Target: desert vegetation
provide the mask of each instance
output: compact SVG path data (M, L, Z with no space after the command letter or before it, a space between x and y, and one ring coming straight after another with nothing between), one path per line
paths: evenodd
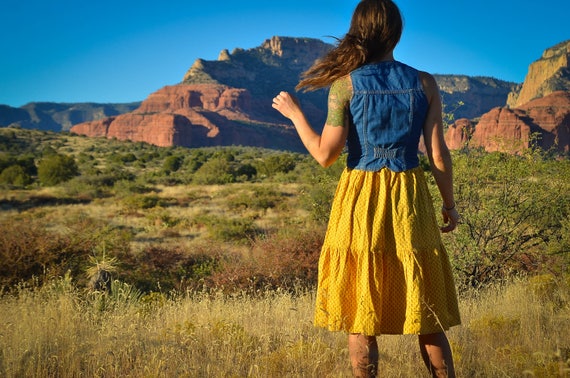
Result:
M326 170L318 167L306 154L241 147L184 149L3 127L0 136L0 376L97 376L104 377L173 376L203 377L222 376L316 376L341 377L350 375L345 336L312 327L313 299L319 253L331 201L343 161ZM454 153L457 200L463 219L455 233L443 235L454 269L464 324L449 331L461 377L557 377L570 375L570 195L570 161L534 148L519 156L465 149ZM391 377L417 377L424 373L414 336L381 338L381 370ZM437 190L424 161L434 199Z

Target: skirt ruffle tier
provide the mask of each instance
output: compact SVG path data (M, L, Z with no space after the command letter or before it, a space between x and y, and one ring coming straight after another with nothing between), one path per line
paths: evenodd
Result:
M385 168L377 172L371 172L347 168L342 174L336 192L331 211L328 227L319 262L319 274L315 316L315 325L334 331L343 331L368 335L393 334L426 334L440 332L460 323L456 291L448 255L442 243L432 201L423 172L420 167L402 172L394 172Z

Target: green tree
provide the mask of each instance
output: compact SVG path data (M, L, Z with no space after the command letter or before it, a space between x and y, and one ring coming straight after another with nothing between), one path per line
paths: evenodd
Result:
M164 161L163 165L163 169L166 173L175 172L179 170L181 166L183 161L183 157L181 156L176 155L172 155L167 157Z
M295 169L298 159L293 154L289 153L281 153L279 154L273 154L257 162L256 163L256 169L259 174L264 176L269 177L273 176L278 173L287 173Z
M217 157L209 160L200 167L195 173L193 177L193 181L198 184L204 184L208 185L215 184L227 184L235 181L234 172L230 163L225 157Z
M79 171L75 160L70 156L59 154L51 154L39 161L38 168L38 178L42 185L47 186L53 186L69 180L75 176L79 175Z

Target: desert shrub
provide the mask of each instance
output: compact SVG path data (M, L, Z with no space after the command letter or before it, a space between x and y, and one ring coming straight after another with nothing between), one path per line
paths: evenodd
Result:
M224 157L217 157L207 161L193 174L193 182L197 184L207 185L218 184L227 184L235 181L234 171L229 161Z
M127 153L121 156L120 161L124 163L129 163L134 162L138 159L137 158L135 154L130 152L131 153Z
M0 286L12 286L20 281L25 281L30 280L34 277L42 277L46 274L46 270L50 265L54 265L50 270L56 275L66 272L60 270L53 263L59 261L63 258L61 249L65 249L66 243L61 237L55 237L44 229L38 222L28 221L25 228L21 222L9 221L4 221L0 223L0 278L1 282Z
M78 164L86 164L95 161L95 159L93 155L85 152L83 151L81 151L77 156L77 160Z
M132 210L140 210L153 208L159 205L161 200L158 196L153 194L149 195L144 195L134 194L126 196L122 199L123 204L127 209Z
M175 155L171 155L165 159L163 165L163 169L166 173L175 172L179 170L183 162L183 157L181 156Z
M307 169L307 173L304 173L303 186L301 198L301 203L304 208L309 211L314 221L321 223L325 223L329 220L329 215L336 187L341 173L345 165L344 159L340 159L332 166L326 169L319 169L313 170Z
M138 182L126 180L119 180L114 182L113 187L116 196L121 197L129 196L133 194L144 194L149 193L154 191L153 187Z
M258 173L263 176L271 177L279 173L287 173L295 169L298 159L295 154L289 153L276 153L255 161L255 167Z
M0 172L9 167L15 164L15 158L11 155L6 153L6 150L1 150L3 151L0 155Z
M276 207L283 202L283 195L268 186L262 186L257 185L244 188L241 191L234 188L229 188L226 190L221 192L220 195L225 197L227 205L231 210L242 209L267 210L267 209Z
M80 173L75 160L70 156L54 153L50 153L38 163L38 178L43 186L53 186L69 180Z
M16 157L15 162L17 165L21 166L26 174L30 176L34 176L37 175L37 168L35 162L35 156L31 153L27 153L25 154L21 154Z
M89 256L104 247L111 254L128 247L129 233L92 220L85 217L69 219L63 231L48 230L43 220L28 218L0 222L0 287L10 287L21 281L29 281L35 278L40 284L51 277L63 276L68 272L81 283L85 283L85 269L88 264Z
M341 155L333 165L325 169L318 165L312 158L301 163L296 166L295 170L298 176L296 180L302 184L300 200L301 206L309 212L313 220L319 223L327 223L333 198L340 176L346 165L346 155Z
M311 288L315 286L317 282L317 274L318 262L325 233L325 227L316 227L277 233L264 238L256 239L253 249L256 260L262 273L274 279L274 285L277 287L289 288L290 289L300 284L304 287Z
M141 153L140 153L138 158L138 162L139 161L143 163L147 163L152 161L158 158L159 156L159 154L155 151L145 151Z
M210 156L200 149L195 150L191 150L185 160L183 165L184 169L190 173L195 173L208 159Z
M242 292L257 294L276 289L289 291L293 292L302 288L312 288L316 285L318 273L318 262L321 247L324 237L324 226L311 229L295 230L267 235L262 238L257 238L253 243L252 252L249 258L236 255L232 257L228 256L221 263L220 267L206 280L211 287L227 291Z
M38 171L35 163L34 156L30 154L18 155L7 154L0 154L0 172L4 172L6 169L10 169L0 177L0 183L22 187L30 184L33 182L32 177L36 175Z
M108 177L114 182L122 180L133 181L137 179L137 175L132 172L128 170L123 166L118 164L110 164L103 169L102 169L100 174Z
M0 184L4 184L15 187L25 187L33 182L32 178L27 174L22 166L18 165L13 165L1 171L0 176Z
M44 157L58 155L56 148L55 148L50 144L46 144L41 151L41 155Z
M157 246L149 246L140 252L136 253L128 251L119 255L120 266L119 277L123 281L131 283L143 292L169 292L173 290L184 291L191 288L198 288L202 286L202 280L212 274L218 267L220 257L215 253L191 253L180 248L169 248Z
M545 270L560 271L567 269L569 258L567 239L561 232L568 229L566 223L570 214L570 198L567 194L570 187L570 165L566 162L528 160L526 158L497 153L485 154L472 151L468 154L456 154L455 159L455 185L457 202L462 218L457 230L444 236L450 248L453 265L458 273L460 287L477 287L524 272L535 273ZM553 170L558 171L558 175L553 175Z
M245 181L250 180L257 175L257 171L255 167L252 165L248 163L244 164L240 164L235 171L236 178L240 181Z
M186 222L186 218L178 217L173 215L167 211L161 209L158 211L154 211L148 212L145 216L149 221L149 223L162 228L167 229L173 228L177 226Z
M205 214L196 216L192 221L196 224L205 226L210 237L215 240L227 242L246 242L253 239L260 231L255 225L253 219L249 218L234 218Z
M103 180L98 180L96 177L95 181L92 176L77 176L61 185L64 189L67 197L74 198L83 201L89 201L98 198L102 198L109 195L108 185L105 185Z
M103 189L103 188L107 189L113 187L117 179L118 178L109 173L99 173L93 174L84 174L71 180L72 181L81 181L82 183Z

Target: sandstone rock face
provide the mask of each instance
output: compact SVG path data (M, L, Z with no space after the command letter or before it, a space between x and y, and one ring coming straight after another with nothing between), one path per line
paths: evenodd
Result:
M540 127L541 138L538 142L540 146L546 149L553 147L559 151L567 153L570 152L570 91L558 91L546 96L532 101L520 107L534 123Z
M89 122L81 123L72 127L71 132L81 135L85 135L91 137L106 137L108 132L109 126L115 119L115 117L109 117L102 120L98 120Z
M466 118L462 118L457 120L450 126L445 134L445 141L448 147L448 148L456 150L464 147L470 139L474 129L474 125L473 122Z
M301 150L301 146L292 126L278 125L267 125L261 121L250 118L247 114L251 106L249 92L244 89L238 89L216 84L181 84L165 87L150 95L137 109L132 112L100 120L78 124L71 128L71 132L82 135L112 138L150 143L159 146L174 146L197 147L223 145L248 145L272 148L284 148L288 143L296 150Z
M231 53L226 50L222 50L217 61L208 61L201 59L197 59L183 77L182 84L222 84L234 88L244 88L248 90L251 96L250 103L250 115L256 118L262 118L267 121L276 123L283 122L283 117L271 108L271 99L281 90L294 92L302 73L312 65L314 61L326 53L333 46L317 39L285 37L274 36L270 39L264 41L261 46L250 49L235 48ZM324 89L314 92L297 94L303 105L307 116L314 125L322 125L325 120L327 93Z
M477 124L469 141L470 147L483 147L487 152L498 151L513 153L520 153L534 144L546 150L554 147L558 152L567 154L570 150L570 92L564 91L558 91L542 98L531 101L518 108L498 107L483 115ZM467 120L459 120L446 132L446 141L450 148L460 148L465 142L464 137L470 133L459 134L458 130L464 130L469 127Z
M221 83L240 88L249 88L248 83L254 81L272 81L285 76L280 72L284 70L288 73L295 73L287 82L297 82L300 74L314 63L314 61L326 53L332 46L317 39L285 37L275 36L270 39L264 41L261 46L251 49L236 48L231 53L226 49L221 51L217 61L206 61L198 58L184 76L183 83Z
M529 147L531 132L538 132L540 128L536 127L532 128L525 118L525 112L517 109L503 108L496 108L482 116L474 131L470 145L472 147L483 147L487 151L506 151L515 153L519 153Z
M570 91L570 68L569 64L570 56L570 39L546 50L540 59L531 64L528 72L520 91L513 91L509 96L507 103L510 107L519 107L531 100L545 96L556 91Z

